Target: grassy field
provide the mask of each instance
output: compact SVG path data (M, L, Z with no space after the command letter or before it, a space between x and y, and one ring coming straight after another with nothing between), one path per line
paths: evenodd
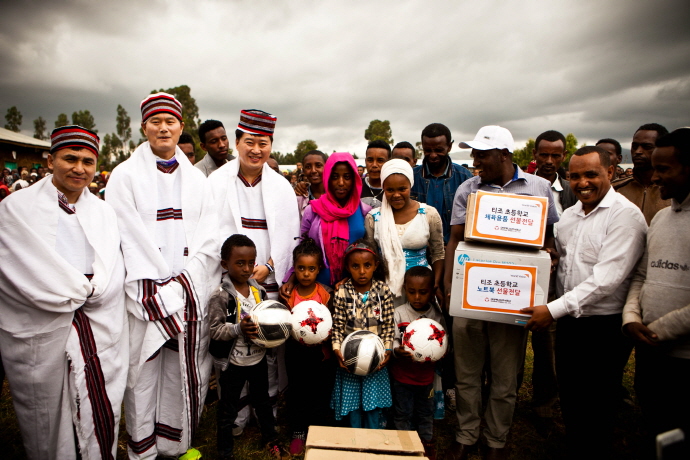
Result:
M512 460L544 460L561 458L564 447L563 426L559 417L556 422L556 428L548 438L544 438L538 434L532 423L533 415L530 405L531 395L532 349L528 346L524 382L521 388L509 440ZM8 384L4 382L0 399L0 446L2 446L2 458L8 460L17 460L25 458L20 435L9 393ZM617 443L616 448L617 456L611 460L620 459L633 460L639 458L640 447L639 408L625 405L620 412L616 426ZM206 460L216 458L215 425L215 405L206 407L194 444ZM257 425L250 425L236 443L236 459L241 460L254 460L269 459L264 454L263 447L260 443L260 434ZM454 412L447 411L445 420L435 422L435 430L440 459L444 458L443 453L453 440L457 423ZM634 355L628 363L624 377L624 385L632 394ZM118 459L126 459L126 435L123 421L121 425L118 449ZM287 426L280 410L278 422L282 441L289 443ZM480 460L482 456L477 452L469 459Z

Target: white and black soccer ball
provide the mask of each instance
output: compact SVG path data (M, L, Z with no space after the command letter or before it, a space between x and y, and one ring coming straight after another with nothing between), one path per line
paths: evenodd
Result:
M448 344L447 334L444 328L437 322L428 318L420 318L409 323L405 330L402 339L402 344L404 348L412 354L414 360L418 362L435 362L442 358L446 352Z
M343 358L345 364L350 373L361 376L365 376L376 371L376 370L385 357L385 350L384 345L379 336L372 332L367 330L361 330L349 334L343 341L341 345L341 351Z
M257 338L252 340L255 344L267 348L272 348L277 347L284 343L290 336L291 328L291 314L289 308L277 301L273 300L267 300L258 304L252 311L250 315L251 321L258 326Z
M299 342L306 345L316 345L322 343L330 336L332 328L332 320L331 313L325 305L312 300L301 302L292 309L292 337Z

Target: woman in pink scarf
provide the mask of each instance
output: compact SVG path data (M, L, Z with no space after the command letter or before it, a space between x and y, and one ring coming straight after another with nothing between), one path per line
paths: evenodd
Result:
M324 254L324 268L320 271L317 281L331 287L342 279L342 260L345 250L350 243L365 236L364 218L371 208L360 200L362 181L357 172L357 167L351 153L333 153L327 160L324 170L323 180L327 180L326 193L316 200L312 200L305 210L302 218L300 234L312 238L319 243ZM292 275L281 289L281 294L288 296L294 285Z

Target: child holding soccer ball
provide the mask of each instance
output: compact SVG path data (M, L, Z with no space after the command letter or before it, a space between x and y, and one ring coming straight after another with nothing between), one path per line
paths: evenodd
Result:
M285 360L290 389L287 394L288 421L293 433L289 451L290 455L301 455L304 450L308 425L330 425L332 417L329 405L335 370L335 363L332 356L330 339L317 346L306 346L295 340L287 340ZM323 254L318 244L312 238L305 238L293 251L293 264L296 284L291 293L287 303L291 310L301 302L311 300L330 307L331 289L316 281L318 275L323 266Z
M241 391L247 381L251 388L250 401L256 412L261 430L262 437L271 458L283 459L283 448L278 442L274 416L268 393L268 368L265 349L251 342L257 335L258 327L250 318L251 311L261 302L266 299L266 291L252 277L257 253L255 243L245 235L235 234L226 239L221 249L221 266L228 272L223 278L221 286L209 298L210 351L222 370L218 380L221 391L221 396L217 409L217 446L219 459L234 459L233 452L234 444L232 429L237 417Z
M392 293L384 282L386 275L385 266L373 247L368 241L362 239L356 241L346 249L343 262L345 272L349 273L350 278L337 290L334 299L333 330L333 349L341 366L336 371L335 382L331 402L337 421L349 414L351 426L357 428L381 428L381 409L392 406L389 377L386 365L392 353L394 330L394 309ZM351 333L360 330L367 330L379 335L386 349L385 357L376 371L365 376L354 375L348 372L340 348L345 337Z
M413 429L412 420L415 419L417 431L424 445L427 458L435 458L434 444L432 440L433 434L434 397L433 384L436 362L417 362L413 360L412 354L403 347L401 342L406 328L411 322L420 318L428 318L438 322L445 327L443 316L435 303L434 292L434 273L427 267L417 266L409 269L404 276L403 290L408 302L395 309L395 322L394 357L389 368L393 378L394 412L394 421L396 430L409 430Z

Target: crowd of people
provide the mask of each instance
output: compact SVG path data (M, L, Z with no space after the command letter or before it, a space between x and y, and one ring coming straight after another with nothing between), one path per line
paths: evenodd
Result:
M195 139L184 131L181 104L171 94L154 93L141 102L142 128L147 140L111 172L98 170L99 137L88 129L72 125L53 130L47 170L4 172L1 189L0 351L27 455L31 459L115 458L123 402L129 459L195 457L192 445L213 375L217 385L217 458L234 459L234 444L254 410L266 450L273 459L303 454L309 425L347 424L357 428L417 429L428 458L436 458L435 395L446 390L459 424L452 446L438 458L465 459L480 446L485 459L508 459L506 444L521 383L529 330L534 351L533 406L542 428L551 426L560 400L567 440L562 458L610 458L624 365L636 347L635 386L648 436L644 455L653 459L653 436L678 427L689 433L690 395L690 241L684 229L690 222L690 127L668 132L661 124L644 124L633 133L631 147L634 165L631 175L619 174L621 143L609 138L568 153L564 135L550 129L536 137L533 170L524 171L513 162L514 137L504 127L486 126L458 146L472 150L473 172L450 161L453 138L447 126L434 122L421 130L422 162L411 143L370 142L365 153L366 172L346 153L307 152L290 182L285 180L271 154L277 117L259 110L242 110L235 132L234 158L223 122L209 119L199 126L199 141L206 155L194 165ZM553 263L548 303L521 310L530 317L525 327L448 315L455 250L463 240L468 196L479 190L548 198L545 248ZM334 319L331 338L310 348L293 340L275 349L255 344L258 331L250 313L266 299L282 302L291 309L309 299L328 306ZM418 318L431 318L443 324L452 340L451 352L438 363L416 363L400 341L408 324ZM349 372L341 347L346 335L359 330L373 331L385 345L385 355L376 370L363 377ZM291 442L282 446L276 431L276 399L284 390Z

